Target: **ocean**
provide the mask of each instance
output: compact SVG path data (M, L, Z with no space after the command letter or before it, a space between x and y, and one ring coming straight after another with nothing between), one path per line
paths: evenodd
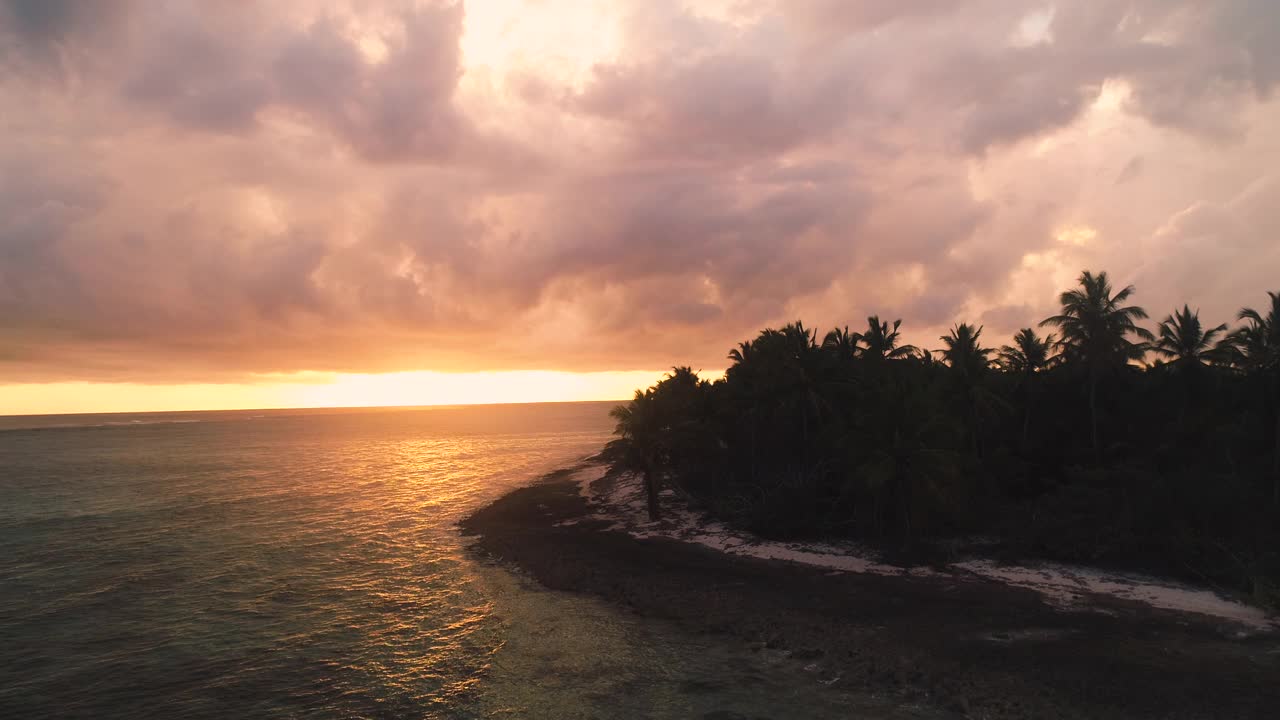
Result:
M610 436L609 402L408 409L292 410L0 418L0 716L18 718L266 718L713 717L736 708L755 716L785 717L800 708L811 718L849 711L848 698L810 697L786 663L748 657L709 638L686 638L659 623L639 621L591 599L543 590L527 580L473 558L455 524L469 512L551 470L596 452Z

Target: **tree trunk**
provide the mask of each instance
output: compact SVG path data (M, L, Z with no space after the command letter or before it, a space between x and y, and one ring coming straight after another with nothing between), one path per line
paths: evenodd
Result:
M1100 448L1098 430L1097 403L1096 404L1097 373L1095 369L1090 369L1089 382L1089 403L1091 430L1091 439L1095 460L1100 460Z
M971 439L971 447L975 458L981 460L983 456L979 437L980 429L980 423L976 399L971 392L969 398L969 423Z
M1021 445L1024 452L1027 450L1029 442L1029 430L1032 408L1031 404L1032 400L1028 396L1024 412L1024 419L1022 431L1022 438Z
M1034 394L1030 378L1026 380L1024 399L1024 420L1022 430L1022 439L1021 446L1024 453L1028 450L1029 440L1029 429L1033 403L1034 403Z
M899 461L896 465L893 483L898 497L899 528L900 540L904 549L911 545L912 537L912 489L910 485L910 477L903 467L903 463Z
M658 501L658 491L654 473L649 465L646 465L643 475L643 485L647 500L648 516L651 521L656 521L660 517Z
M1275 445L1273 455L1273 505L1280 508L1280 406L1278 406L1275 428Z
M1198 369L1193 365L1178 369L1181 376L1181 381L1183 388L1183 394L1178 412L1177 421L1177 428L1181 430L1185 429L1186 418L1193 403L1195 392L1194 384L1196 380L1194 373Z
M874 533L877 538L882 538L885 536L883 516L884 516L885 492L882 490L873 494L873 521L875 528Z
M1274 409L1276 414L1274 439L1272 473L1273 479L1273 507L1280 507L1280 377L1272 376L1272 380L1275 391L1273 395Z

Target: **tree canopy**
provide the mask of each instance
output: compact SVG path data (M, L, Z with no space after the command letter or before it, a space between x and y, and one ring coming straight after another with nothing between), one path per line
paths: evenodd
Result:
M901 343L902 320L869 316L863 333L842 326L821 334L798 322L764 330L727 353L731 364L722 379L709 383L682 366L614 412L619 428L609 456L616 468L644 475L654 517L660 512L659 488L672 486L684 498L727 520L771 536L847 536L906 546L958 534L994 536L1023 551L1058 559L1130 561L1223 581L1269 598L1280 576L1280 295L1268 292L1269 306L1240 310L1238 328L1207 324L1187 304L1163 319L1156 334L1141 325L1148 313L1132 303L1135 287L1114 289L1106 272L1086 272L1060 298L1060 310L1040 323L1057 331L1045 338L1025 327L998 349L984 345L983 327L956 323L933 352Z

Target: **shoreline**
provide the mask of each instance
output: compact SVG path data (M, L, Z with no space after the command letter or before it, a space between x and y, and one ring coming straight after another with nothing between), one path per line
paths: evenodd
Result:
M1280 617L1237 596L1142 570L1071 564L1036 558L1010 562L998 561L990 549L1001 547L998 539L958 545L947 552L948 559L912 563L884 561L882 553L854 541L789 541L764 539L675 502L674 490L663 490L668 503L661 520L651 523L644 512L643 488L638 477L608 475L604 466L583 466L574 474L595 515L610 522L612 527L639 539L660 537L704 546L720 552L767 560L782 560L831 571L879 575L986 580L1036 591L1059 610L1081 612L1109 612L1107 606L1115 601L1135 602L1155 609L1197 614L1227 626L1237 626L1237 633L1280 632Z
M1273 626L1234 622L1145 604L1141 600L1088 593L1090 612L1053 603L1041 590L974 573L848 571L793 562L797 558L759 557L682 539L620 522L630 511L616 481L584 462L506 495L459 523L464 534L477 536L472 550L509 565L549 588L593 595L639 615L673 622L685 632L724 635L740 640L743 653L781 650L814 674L813 693L829 687L883 694L973 717L1114 718L1136 717L1229 718L1273 717L1280 700L1280 640Z

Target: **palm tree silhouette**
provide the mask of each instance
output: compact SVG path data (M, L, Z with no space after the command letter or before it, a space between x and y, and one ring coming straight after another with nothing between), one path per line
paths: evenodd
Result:
M865 450L854 470L854 476L878 498L875 520L878 530L882 530L879 508L886 504L890 520L904 546L909 544L920 521L921 505L958 477L959 473L952 440L956 434L948 415L937 412L936 387L931 384L921 384L889 374L873 388L875 411L864 411L862 420Z
M777 350L781 352L780 365L783 375L777 378L780 384L777 390L784 405L797 413L801 421L802 443L808 445L811 424L819 419L826 405L825 395L823 391L823 378L821 358L816 340L816 332L806 329L801 321L797 321L783 327L778 333L779 343Z
M649 519L655 521L659 519L657 475L661 452L661 432L663 417L656 401L654 389L637 390L631 403L615 406L609 414L617 421L615 433L620 439L621 463L627 468L639 471L642 475Z
M878 316L870 316L868 320L868 331L860 337L865 346L861 353L862 357L875 360L900 359L912 356L917 352L916 347L909 345L898 345L899 334L900 319L893 321L891 330L888 322L881 322Z
M933 351L923 348L917 348L914 354L908 357L917 361L920 366L927 368L934 367L939 363Z
M1147 349L1147 342L1155 339L1151 332L1137 325L1136 320L1146 319L1148 315L1141 307L1123 305L1136 292L1132 284L1114 293L1106 272L1094 274L1086 269L1079 278L1079 288L1063 292L1059 299L1062 309L1060 314L1046 319L1039 325L1057 327L1062 333L1061 346L1067 361L1084 365L1087 369L1091 440L1095 458L1100 454L1097 405L1097 386L1100 377L1142 357ZM1136 336L1140 341L1132 341L1129 336Z
M1273 400L1276 417L1273 456L1273 504L1280 506L1280 292L1268 292L1271 306L1265 315L1252 308L1242 308L1237 316L1246 322L1246 326L1233 333L1231 339L1238 364L1247 371L1256 373L1272 386L1270 394Z
M1271 303L1271 307L1265 315L1252 308L1244 308L1239 311L1238 318L1248 324L1233 334L1234 344L1239 354L1238 362L1244 368L1254 370L1273 370L1280 366L1280 292L1268 292Z
M736 364L748 363L753 354L754 346L752 341L743 341L738 344L738 347L731 349L727 357Z
M946 347L940 351L957 381L965 405L971 448L976 456L980 456L979 433L979 408L990 409L995 403L995 397L983 391L979 383L989 368L989 356L994 350L981 347L979 343L982 327L975 328L968 323L960 323L940 338Z
M989 363L988 355L992 353L992 349L981 347L979 343L982 327L975 328L968 323L960 323L951 329L948 334L940 337L946 346L941 352L943 358L953 369L971 381L976 381L978 377L988 369Z
M1230 362L1233 352L1233 344L1227 336L1227 325L1223 324L1204 330L1197 311L1192 312L1185 303L1183 308L1175 311L1159 323L1157 341L1149 347L1153 353L1170 361L1169 365L1175 372L1182 385L1183 397L1178 409L1177 422L1180 428L1184 423L1201 375L1200 371L1206 363Z
M1016 375L1018 385L1024 392L1024 420L1022 430L1022 447L1026 448L1029 436L1029 430L1035 392L1035 375L1049 366L1055 359L1053 352L1055 339L1052 334L1043 339L1039 338L1032 328L1023 328L1014 337L1014 345L1003 345L998 352L997 362L1004 371Z
M756 472L756 457L759 449L757 439L777 438L776 428L794 428L799 430L799 442L792 444L791 449L799 459L804 457L815 426L829 409L834 389L829 382L829 356L817 346L815 332L804 327L802 322L793 322L779 329L766 328L752 341L742 343L728 354L733 364L726 372L726 379L744 401L751 438L752 474ZM760 438L759 430L767 434Z
M1197 311L1191 311L1185 303L1183 309L1175 311L1160 322L1158 338L1150 348L1154 353L1171 360L1173 365L1183 370L1214 362L1228 359L1229 343L1224 344L1228 327L1225 323L1204 331Z
M822 348L832 353L837 357L841 359L853 358L858 353L858 344L862 338L861 334L854 332L850 332L847 326L829 331L824 338Z

